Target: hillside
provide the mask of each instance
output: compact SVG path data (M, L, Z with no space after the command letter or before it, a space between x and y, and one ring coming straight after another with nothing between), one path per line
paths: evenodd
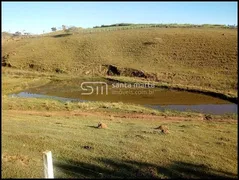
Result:
M2 43L9 39L13 36L11 33L6 32L2 32L1 35L2 39Z
M4 58L13 68L37 71L63 73L77 75L105 75L105 71L102 71L102 65L113 65L118 68L132 68L157 77L153 80L174 84L198 86L236 94L237 90L237 76L238 72L237 67L237 29L204 28L147 28L143 29L133 29L104 32L95 32L71 34L61 34L17 39L4 41L2 49Z
M13 35L10 33L6 32L2 32L1 34L2 38L11 37Z

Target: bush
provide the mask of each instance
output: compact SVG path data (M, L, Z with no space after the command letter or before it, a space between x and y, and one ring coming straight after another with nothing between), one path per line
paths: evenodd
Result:
M52 27L51 30L54 32L57 30L56 27Z
M21 36L21 32L18 31L13 34L15 36Z

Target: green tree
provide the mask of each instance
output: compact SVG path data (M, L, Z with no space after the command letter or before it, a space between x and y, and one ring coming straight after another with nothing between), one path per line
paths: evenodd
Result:
M52 27L51 29L54 33L57 29L56 27Z

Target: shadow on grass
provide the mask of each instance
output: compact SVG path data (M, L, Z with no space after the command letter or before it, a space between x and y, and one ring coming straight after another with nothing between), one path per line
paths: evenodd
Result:
M87 127L94 128L98 129L98 127L96 126L89 126Z
M158 43L152 42L145 42L142 44L147 45L151 45L156 44Z
M73 34L58 34L60 35L55 35L51 37L57 38L64 37L72 35Z
M212 179L232 178L236 178L237 175L230 173L214 170L204 165L200 165L182 162L174 162L168 166L161 166L153 164L141 162L133 161L125 160L127 161L104 159L96 159L96 162L93 164L68 160L66 164L66 162L54 162L54 167L59 171L68 177L77 178L111 178L170 178L208 178ZM59 177L55 176L58 178L63 178Z

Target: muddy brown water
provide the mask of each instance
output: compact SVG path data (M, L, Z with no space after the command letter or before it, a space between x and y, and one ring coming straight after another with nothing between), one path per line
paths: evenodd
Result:
M62 101L76 101L81 102L92 101L119 102L143 105L147 107L159 110L165 110L188 111L205 113L210 114L226 114L237 113L237 104L232 103L228 101L202 94L184 91L180 91L156 88L151 85L139 84L112 83L107 82L106 81L107 85L98 83L99 84L91 84L93 83L84 84L81 88L81 83L79 82L53 81L45 85L37 88L32 88L28 89L23 92L19 92L15 94L11 94L11 96L43 98L47 98L56 99ZM85 95L81 93L90 93L92 90L92 93L88 95ZM107 89L109 91L106 91L106 86L108 86ZM83 91L82 87L86 89ZM89 87L90 85L92 89Z

